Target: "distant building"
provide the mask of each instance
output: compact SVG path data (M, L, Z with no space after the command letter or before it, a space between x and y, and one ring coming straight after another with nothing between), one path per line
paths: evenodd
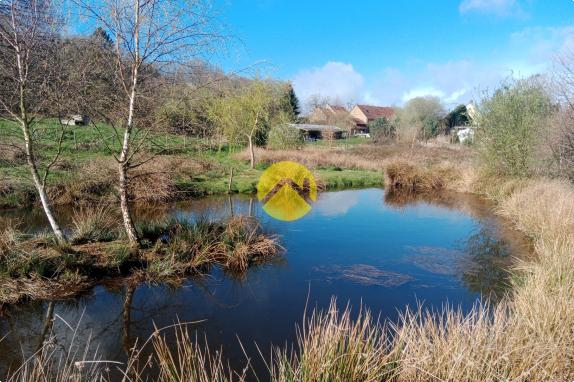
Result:
M78 126L86 126L90 123L90 119L88 116L84 115L71 115L67 117L60 119L60 123L67 125Z
M477 115L477 109L473 102L467 104L466 107L468 117L472 120L474 120Z
M311 124L334 124L340 121L344 121L348 117L349 113L345 107L327 104L323 106L317 107L310 113L308 119Z
M344 130L336 126L332 125L310 124L292 124L290 125L300 130L305 140L313 141L317 140L326 139L338 139L342 138L344 134Z
M368 105L357 105L350 111L350 116L354 124L353 128L351 130L351 135L363 134L369 132L368 124L380 118L394 119L395 115L395 111L394 108Z
M470 126L456 126L455 128L456 134L460 143L471 142L474 140L475 131L474 127Z

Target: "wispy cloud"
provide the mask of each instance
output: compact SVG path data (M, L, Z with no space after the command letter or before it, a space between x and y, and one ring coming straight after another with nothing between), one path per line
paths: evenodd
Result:
M513 16L516 17L526 17L527 13L522 7L517 0L463 0L459 6L459 11L464 14L469 13L473 13L488 14L503 17Z
M556 56L574 51L574 26L568 25L564 26L540 27L528 27L511 35L511 44L519 49L524 47L528 47L528 53L531 60L537 62L547 62L555 58Z
M351 64L333 61L325 64L324 66L300 71L293 79L293 86L299 98L305 101L315 95L337 99L344 103L361 100L364 94L364 81L363 76L356 71Z

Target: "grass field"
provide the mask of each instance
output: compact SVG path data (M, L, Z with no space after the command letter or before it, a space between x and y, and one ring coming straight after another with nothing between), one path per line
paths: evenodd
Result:
M131 192L135 201L166 201L228 192L230 173L233 168L234 175L230 192L241 193L254 193L260 173L269 165L269 155L256 155L262 159L255 169L249 169L247 157L241 153L242 148L219 145L214 140L190 138L180 135L165 133L149 134L143 146L142 157L157 156L154 160L132 171L133 180ZM105 124L96 129L92 126L80 126L66 127L60 158L52 170L48 182L48 192L54 204L90 202L104 199L113 200L115 196L116 165L112 154L120 146L113 129ZM36 204L36 194L29 176L29 171L22 153L12 148L0 152L0 208L16 208ZM349 168L327 163L308 163L309 167L316 176L320 185L325 189L378 186L382 185L383 177L381 168ZM45 122L38 130L40 169L55 155L60 131L60 125L54 120ZM356 147L366 139L348 139L331 143L317 142L308 146L312 150L321 152ZM0 139L6 142L18 144L18 127L0 119ZM270 153L270 150L257 150L264 152Z

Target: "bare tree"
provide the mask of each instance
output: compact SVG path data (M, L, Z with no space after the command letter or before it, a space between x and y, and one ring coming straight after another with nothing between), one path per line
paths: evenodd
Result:
M563 54L557 58L557 64L554 73L554 85L559 105L559 110L554 119L554 130L550 135L550 147L557 164L559 173L568 177L574 180L574 50Z
M4 121L0 146L9 146L25 155L34 185L39 196L41 204L53 232L60 244L67 240L54 215L46 189L47 180L51 170L60 157L65 130L59 118L56 123L43 121L44 116L59 116L59 94L58 87L62 85L60 74L61 63L58 56L60 41L57 31L59 26L58 19L54 16L57 5L50 0L8 0L0 4L0 122ZM40 140L44 149L52 142L53 150L44 150L39 154Z
M138 239L129 205L129 193L130 171L153 159L153 153L146 153L143 149L149 145L155 121L151 118L147 117L150 113L148 108L155 100L158 88L174 69L213 50L216 42L222 40L222 35L215 30L208 3L203 0L73 0L83 11L85 15L92 18L107 32L114 42L114 58L115 74L118 91L110 110L101 110L97 113L108 123L112 125L117 143L109 147L118 163L119 193L123 221L128 240L133 245L137 245Z

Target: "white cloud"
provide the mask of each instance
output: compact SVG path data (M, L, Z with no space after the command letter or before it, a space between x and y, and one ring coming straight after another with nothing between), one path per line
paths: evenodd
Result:
M402 97L402 101L405 102L411 99L418 97L430 96L434 96L442 99L445 95L445 92L439 89L432 87L424 87L420 88L416 88L408 91L404 93Z
M362 75L355 71L351 64L339 62L329 62L323 66L301 71L293 78L293 86L299 98L304 102L311 96L316 95L337 99L343 103L361 100L364 94L364 80Z
M453 92L447 97L444 100L445 102L450 103L454 103L461 99L461 97L468 93L470 89L466 88L462 88Z
M400 105L414 97L430 95L439 97L448 108L460 103L465 103L481 97L483 91L491 91L499 85L500 81L511 76L518 78L523 78L538 73L548 72L556 55L566 52L574 52L574 26L567 25L551 27L532 27L513 33L504 47L504 55L499 54L490 58L486 57L480 61L467 59L408 65L402 70L392 67L383 68L377 73L366 77L356 71L350 63L330 62L322 67L302 71L294 78L294 86L297 94L303 102L313 93L332 98L338 98L343 102L351 101L379 105Z
M521 17L528 16L520 5L517 0L463 0L459 6L459 11L462 13L473 13L489 14L503 17L508 16Z
M321 193L314 207L322 216L335 216L346 215L351 208L357 204L359 200L355 193L338 192L334 193Z
M574 26L569 26L541 27L532 27L526 28L518 32L513 33L510 38L511 44L514 48L519 49L528 48L529 58L535 62L547 62L555 58L556 55L570 52L574 50Z
M494 86L503 78L511 74L511 68L500 64L478 64L468 60L459 60L440 63L430 63L415 69L413 74L407 76L396 69L385 69L382 82L378 85L379 93L374 94L381 99L386 99L388 103L403 103L413 98L421 96L438 96L448 107L460 103L466 103L478 96L477 92ZM389 87L384 84L394 84Z

